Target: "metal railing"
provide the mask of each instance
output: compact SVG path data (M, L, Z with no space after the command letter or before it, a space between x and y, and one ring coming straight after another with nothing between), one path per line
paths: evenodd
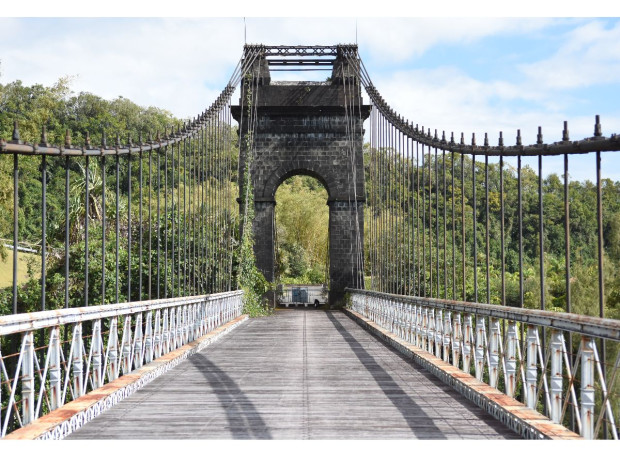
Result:
M12 133L1 127L0 160L6 170L12 169L12 212L6 212L4 237L12 236L7 245L12 251L12 287L0 290L0 437L119 377L201 336L242 313L242 298L234 274L237 216L234 157L238 150L230 109L233 93L260 52L248 50L221 94L204 112L181 126L168 119L167 126L140 128L128 125L124 142L118 133L111 145L102 129L100 145L93 143L87 130L81 136L64 129L64 143L43 126L37 143L31 131L23 141L17 120L25 122L29 114L16 114ZM21 267L24 239L40 244L28 263L28 279ZM41 266L30 268L38 257Z
M106 303L176 297L233 290L232 267L235 221L232 162L228 153L235 144L230 123L229 100L234 89L228 87L214 106L191 124L178 131L134 144L129 136L125 146L118 137L113 147L108 146L104 136L100 147L73 147L68 133L64 147L53 147L46 143L44 135L39 145L22 142L16 128L11 142L0 140L0 157L13 157L13 251L13 263L11 299L0 299L0 314L14 313ZM18 269L19 247L27 224L40 224L40 269L38 309L21 293ZM41 179L30 177L22 172L22 160L33 157L40 161ZM40 188L40 203L32 208L23 208L22 190L34 192ZM55 196L55 206L48 211L51 193ZM55 179L64 179L64 186L51 181Z
M616 134L604 137L599 115L595 117L593 136L579 140L570 140L568 123L564 122L561 140L546 144L539 126L534 145L524 145L520 129L512 146L501 131L495 146L486 132L480 145L474 133L467 144L463 135L410 123L388 105L373 84L356 50L343 50L344 54L372 102L366 170L367 184L365 269L369 278L363 286L377 292L415 297L431 303L461 301L462 309L483 308L481 303L535 309L565 313L566 321L582 321L583 315L598 315L601 323L606 318L619 318L613 269L617 263L617 240L613 234L619 184L603 177L604 167L620 149L620 137ZM598 373L599 393L609 388L609 396L616 396L617 339L591 336L596 342L595 346L567 339L564 369L571 371L584 366L597 366ZM611 407L600 410L595 431L577 414L584 402L572 394L564 398L571 428L598 437L617 437L616 420L609 416ZM529 334L530 341L539 340L538 356L554 361L550 351L560 344L557 333L542 321L540 334ZM572 181L568 165L583 171L583 160L591 160L591 180ZM551 417L551 386L543 380L540 410ZM512 320L522 331L519 341L527 341L527 323L514 316L504 316L505 326ZM564 163L560 173L545 175L555 158ZM598 364L583 364L581 358L594 350ZM488 334L496 334L495 321L486 323ZM587 380L590 370L568 378ZM494 359L486 354L488 361L479 370L488 370ZM519 391L518 395L526 403L528 394ZM502 337L507 341L508 328L502 328ZM529 373L524 367L521 378L525 381ZM491 384L504 383L501 378Z
M47 413L100 387L202 336L241 315L243 290L216 294L46 311L0 317L0 348L13 348L7 353L0 352L0 437L28 424Z
M599 438L602 426L605 421L613 438L618 440L618 427L620 411L617 375L620 367L620 321L579 315L507 307L495 305L396 295L360 290L349 290L352 309L390 332L498 389L510 397L519 399L529 407L546 415L553 421L577 432L586 439ZM615 363L605 369L597 347L603 339L607 340L608 354L616 353Z
M141 128L127 126L126 139L122 141L119 133L111 144L102 129L100 146L93 142L88 131L78 136L80 144L76 144L67 128L63 142L55 146L49 142L46 126L41 127L39 142L22 140L17 118L9 140L0 139L0 161L4 162L3 169L12 169L13 205L12 212L1 213L12 217L12 228L7 220L3 234L7 239L12 229L12 289L0 289L0 315L70 307L187 296L228 291L236 288L233 272L236 220L234 155L239 150L229 106L235 90L260 51L250 49L236 67L228 84L213 104L195 118L182 125ZM18 266L21 255L19 245L25 240L40 243L40 276L32 277L25 293ZM8 128L0 128L2 134L9 134ZM28 114L18 116L24 122Z

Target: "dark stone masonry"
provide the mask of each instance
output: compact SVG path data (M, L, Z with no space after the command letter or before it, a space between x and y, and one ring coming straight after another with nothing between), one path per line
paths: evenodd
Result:
M251 168L256 213L254 222L255 250L258 267L269 281L274 281L274 215L276 190L283 181L295 175L309 175L320 181L328 191L329 212L330 295L329 302L332 307L341 306L345 287L363 283L363 272L359 257L363 256L363 208L365 201L363 162L363 122L369 115L370 107L362 104L359 82L353 78L348 66L336 59L331 79L325 82L272 82L268 68L263 61L255 63L255 89L254 158ZM240 141L248 134L247 109L241 105L232 107L233 116L240 124ZM245 152L241 150L239 179L244 180Z

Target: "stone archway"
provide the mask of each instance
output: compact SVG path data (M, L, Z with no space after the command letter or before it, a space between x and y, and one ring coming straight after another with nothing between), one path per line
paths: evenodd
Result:
M274 230L275 226L275 191L285 179L298 174L306 174L316 178L327 188L329 209L330 303L332 307L342 305L345 287L355 287L364 281L359 257L363 257L363 206L365 202L363 155L363 122L369 116L370 106L355 106L355 112L351 112L350 102L361 102L359 83L350 75L346 81L334 71L329 82L271 82L268 66L263 62L255 64L256 81L255 127L253 131L254 158L250 174L254 190L255 216L253 225L255 238L255 252L258 269L273 283L275 271ZM240 124L240 141L248 132L247 123L241 119L241 106L234 106L231 113ZM243 180L245 154L241 150L239 179Z

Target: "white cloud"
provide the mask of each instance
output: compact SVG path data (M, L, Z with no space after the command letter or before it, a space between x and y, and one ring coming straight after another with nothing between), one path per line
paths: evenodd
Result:
M482 145L486 131L491 145L497 144L500 130L502 131L505 145L515 144L517 129L521 129L523 144L532 144L536 142L538 126L542 128L545 143L562 140L563 121L568 120L571 140L576 140L593 136L594 116L578 115L567 116L565 107L555 101L556 95L544 89L539 91L528 82L517 84L501 81L483 81L475 79L456 68L444 67L434 69L405 71L383 76L374 82L375 86L393 109L414 124L431 129L431 133L446 131L446 138L453 131L457 142L463 131L466 143L471 143L472 133L476 133L476 142ZM604 134L608 135L620 128L620 114L615 114L602 120Z
M455 44L470 43L489 36L531 32L545 27L556 20L545 18L518 19L514 18L406 18L391 19L380 18L364 18L359 21L359 43L361 48L368 51L375 59L386 61L400 61L420 56L435 46L442 44Z
M392 76L383 78L374 83L384 97L395 109L406 117L413 118L412 122L433 130L446 131L447 138L453 130L458 141L462 131L468 144L471 140L472 133L476 133L477 143L481 144L484 139L484 132L488 132L491 145L497 143L499 131L503 131L505 144L514 144L517 129L521 129L525 141L535 139L537 128L531 124L544 124L553 120L561 133L561 123L547 112L537 111L520 112L511 110L514 106L507 103L516 98L534 100L543 97L534 92L524 90L513 84L499 81L484 82L471 78L456 68L444 67L430 70L417 70L397 73Z
M122 95L144 106L152 105L167 109L180 117L194 116L210 104L225 86L242 54L244 39L244 22L242 18L208 18L100 19L74 19L56 23L50 17L45 25L33 24L32 20L0 18L0 31L10 31L0 43L1 77L3 83L20 79L26 84L42 83L49 86L60 77L67 75L77 76L72 87L76 91L87 91L109 99ZM343 18L247 18L247 42L274 44L325 44L353 42L355 37L355 20Z
M375 85L394 109L420 125L454 132L458 138L463 131L469 142L474 131L480 144L487 130L491 143L496 143L499 130L503 131L506 143L514 143L517 128L521 129L526 143L534 143L538 124L542 125L546 142L561 138L562 122L568 118L573 140L592 135L592 117L566 116L566 103L578 98L566 94L560 100L553 91L560 78L577 82L580 75L582 79L620 79L620 70L616 69L620 56L620 25L606 29L601 21L578 21L557 53L547 60L520 67L525 78L508 81L476 79L458 68L414 69L406 61L428 52L439 45L469 43L500 35L532 33L546 35L545 27L558 20L542 18L527 19L409 18L362 18L357 21L360 49ZM112 98L122 95L141 105L164 107L180 117L194 116L212 103L227 82L242 52L244 29L243 18L217 18L108 20L104 19L77 20L59 25L50 21L48 27L34 27L29 20L2 18L0 22L0 58L2 62L2 83L21 78L27 85L38 82L48 85L65 75L77 75L73 89ZM248 18L246 22L248 43L289 44L315 44L348 43L355 41L355 18ZM602 120L606 133L620 127L620 115ZM285 75L274 75L274 79L283 79ZM593 71L579 69L591 66Z
M537 62L522 65L520 69L528 78L539 86L551 89L568 89L599 84L620 83L620 23L616 23L611 27L607 27L604 21L592 21L567 32L562 45L555 54L548 58Z
M27 84L38 83L49 85L63 75L76 75L73 90L84 90L110 99L122 95L142 105L162 107L181 117L194 116L211 103L222 90L241 55L243 39L239 32L241 20L233 19L203 20L197 19L156 19L131 21L99 20L76 20L67 27L24 40L24 34L28 26L21 24L21 37L15 40L12 47L0 45L0 57L2 61L3 83L19 79Z
M77 19L57 25L51 18L48 24L33 24L27 20L2 18L0 30L4 35L0 47L3 83L18 79L29 85L36 82L49 85L63 75L77 75L73 89L88 91L109 99L122 95L142 105L153 105L168 109L180 117L192 116L204 109L221 91L241 54L244 34L243 18L125 19ZM540 28L547 23L546 19L524 20L440 19L398 18L363 19L357 20L361 52L381 61L397 62L422 53L438 43L469 41L496 33ZM326 44L355 42L355 18L248 18L246 22L247 42L252 43L285 44Z

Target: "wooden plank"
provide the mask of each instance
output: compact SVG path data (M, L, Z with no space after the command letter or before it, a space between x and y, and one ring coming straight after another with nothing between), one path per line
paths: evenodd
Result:
M413 439L491 439L518 438L516 434L412 362L365 331L341 312L301 308L279 311L273 316L251 320L163 375L71 435L66 439L229 439Z

